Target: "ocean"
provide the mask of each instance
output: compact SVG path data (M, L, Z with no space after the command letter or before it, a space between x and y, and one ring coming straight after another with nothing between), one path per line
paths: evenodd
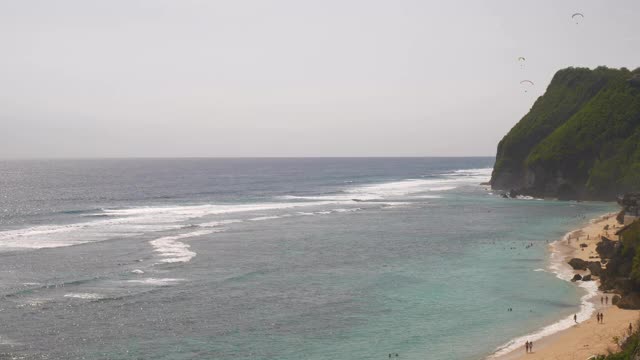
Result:
M593 218L616 209L612 203L548 201L526 198L506 200L480 183L488 181L494 158L285 158L281 159L137 159L0 161L0 357L23 359L272 359L284 360L347 359L405 359L482 359L506 347L522 346L509 341L550 326L579 311L586 291L562 278L547 245Z

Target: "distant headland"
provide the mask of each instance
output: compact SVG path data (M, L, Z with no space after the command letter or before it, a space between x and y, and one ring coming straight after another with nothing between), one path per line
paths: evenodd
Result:
M561 199L596 200L613 200L622 193L640 190L640 68L631 71L625 68L617 69L599 67L593 70L586 68L567 68L559 71L555 74L544 95L538 98L530 110L508 133L498 144L496 160L490 183L493 188L517 194L539 197L556 197Z

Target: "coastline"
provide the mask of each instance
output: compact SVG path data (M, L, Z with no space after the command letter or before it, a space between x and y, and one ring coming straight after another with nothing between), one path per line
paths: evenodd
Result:
M624 310L610 304L613 294L605 294L598 290L599 278L592 281L579 281L575 283L587 293L581 297L580 309L576 314L578 318L577 324L571 315L532 333L511 340L496 350L488 359L508 360L521 359L586 359L594 355L618 351L617 345L613 341L613 336L625 337L629 322L635 326L640 316L640 310ZM595 249L601 235L607 234L603 229L607 224L611 229L608 234L612 239L616 227L620 227L615 220L616 213L609 213L589 221L586 226L569 232L561 239L549 244L550 260L548 271L552 272L560 279L568 281L576 274L582 275L589 274L588 270L573 270L567 263L572 258L579 258L593 261L598 255ZM526 354L524 350L525 341L534 341L534 352ZM604 320L601 325L596 321L595 314L599 312L604 313ZM609 305L601 305L600 301L601 296L609 296Z

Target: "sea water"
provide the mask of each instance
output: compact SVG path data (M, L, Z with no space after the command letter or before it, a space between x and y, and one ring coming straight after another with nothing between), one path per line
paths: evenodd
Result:
M551 260L548 244L594 217L615 209L614 204L503 198L481 184L489 179L494 158L419 158L319 159L172 159L3 161L0 169L0 355L24 359L386 359L390 353L404 359L482 359L507 346L520 346L508 341L553 325L579 310L586 291L558 276L558 264Z

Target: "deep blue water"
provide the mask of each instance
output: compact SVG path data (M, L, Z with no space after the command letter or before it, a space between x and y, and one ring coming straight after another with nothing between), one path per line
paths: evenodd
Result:
M577 309L582 291L546 270L549 266L547 243L596 216L615 209L612 204L501 198L479 183L488 180L493 158L375 158L367 159L173 159L0 161L0 353L31 359L383 359L396 352L403 359L481 359L507 341L554 322Z

